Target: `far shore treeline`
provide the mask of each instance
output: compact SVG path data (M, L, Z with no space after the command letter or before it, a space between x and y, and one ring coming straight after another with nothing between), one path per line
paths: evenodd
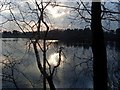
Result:
M50 30L47 35L46 39L49 40L59 40L69 42L74 42L75 40L75 42L79 41L84 42L91 42L92 33L90 29L91 28L86 28L84 29L70 29L62 30L60 29ZM11 31L13 32L8 31L4 31L0 34L2 34L2 38L28 38L33 39L37 37L39 37L39 39L43 39L45 34L45 31L40 31L40 33L36 32L25 32L23 33L16 30ZM104 31L105 39L107 41L116 41L120 42L120 28L119 28L115 30Z

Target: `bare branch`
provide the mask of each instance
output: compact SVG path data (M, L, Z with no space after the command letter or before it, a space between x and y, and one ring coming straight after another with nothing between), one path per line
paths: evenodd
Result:
M17 21L17 20L12 11L9 6L10 13L12 14L14 20L18 26L22 31L25 35L26 35L26 34L20 25Z
M34 49L36 57L37 63L39 69L42 74L44 73L43 68L40 61L39 53L37 49L36 42L32 42L33 44Z
M60 47L59 54L59 58L58 62L56 66L54 66L51 76L53 76L54 73L56 68L60 66L61 61L61 57L62 47Z

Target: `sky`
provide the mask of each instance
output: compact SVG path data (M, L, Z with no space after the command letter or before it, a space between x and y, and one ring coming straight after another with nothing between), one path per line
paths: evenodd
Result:
M10 31L14 30L18 30L19 28L11 19L10 11L6 9L9 9L9 6L7 5L3 6L2 8L2 4L4 1L6 5L9 2L12 2L11 7L14 14L17 20L22 20L22 17L20 11L22 11L22 15L24 16L26 22L30 24L28 25L33 25L35 24L33 23L38 21L37 18L36 14L33 11L32 14L30 8L29 10L29 6L34 10L36 7L34 3L34 0L1 0L0 3L0 23L5 23L4 24L0 24L0 29L5 30L10 30ZM81 18L77 11L69 8L56 6L56 7L49 5L45 10L46 16L45 14L45 19L48 24L52 30L53 29L60 28L60 29L73 28L81 28L90 27L90 23L87 23L82 19ZM57 2L56 3L62 6L78 7L78 5L75 1L79 1L80 0L76 0L73 2L72 0L57 0ZM116 29L118 24L115 22L110 23L109 21L103 21L104 26L107 28L112 29ZM109 3L105 5L111 10L115 10L116 8L116 6L111 4L112 3ZM28 30L27 29L31 30L29 26L24 23L20 23L21 26L24 27L24 30ZM87 12L83 12L81 11L82 15L88 18L92 18L91 17ZM81 10L83 8L83 5L80 5ZM90 3L86 1L88 0L82 0L87 2L84 4ZM9 20L9 22L7 22L6 21L8 18ZM89 11L91 6L89 4ZM115 1L117 1L117 0L113 0ZM115 16L117 17L116 14ZM41 0L37 0L39 1ZM46 0L42 0L44 1ZM29 5L27 4L29 3ZM36 29L35 27L34 29ZM60 1L62 2L59 2ZM34 22L33 21L34 19ZM44 29L44 26L43 27Z

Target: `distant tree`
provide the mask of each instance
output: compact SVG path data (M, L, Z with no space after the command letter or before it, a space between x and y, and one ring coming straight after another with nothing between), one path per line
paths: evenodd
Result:
M7 37L11 36L12 33L9 31L3 31L2 36L3 37Z
M19 34L19 31L15 30L13 30L13 34Z

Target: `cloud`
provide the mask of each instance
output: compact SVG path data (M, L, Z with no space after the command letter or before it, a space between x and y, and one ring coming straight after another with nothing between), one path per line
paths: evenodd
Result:
M87 23L82 19L81 19L79 14L75 11L70 8L55 6L55 7L50 5L48 7L47 5L46 11L46 15L44 19L46 20L48 24L53 26L53 28L83 28L87 25L90 25ZM23 15L27 23L28 22L32 20L34 20L36 22L38 21L37 17L38 16L34 13L38 11L35 10L36 8L34 1L35 0L16 0L18 1L14 0L6 0L7 2L11 1L12 2L11 7L15 8L12 10L16 18L17 19L22 20L22 19L20 11L22 11L22 15ZM73 6L77 7L78 6L76 2L69 2L69 0L66 0L66 3L65 1L60 3L61 2L57 2L57 4L64 6L68 6L75 7ZM5 10L5 11L0 12L1 15L3 15L8 18L11 18L10 12L9 10ZM11 27L11 29L13 28L14 30L15 23L10 23L3 26L8 27L12 26ZM5 18L1 16L0 17L0 23L6 20L5 19ZM83 14L86 17L91 18L88 14L87 15L85 11ZM30 9L30 8L34 10L32 12ZM84 7L82 6L82 4L80 8ZM71 18L73 19L70 19ZM16 27L15 28L16 30Z

